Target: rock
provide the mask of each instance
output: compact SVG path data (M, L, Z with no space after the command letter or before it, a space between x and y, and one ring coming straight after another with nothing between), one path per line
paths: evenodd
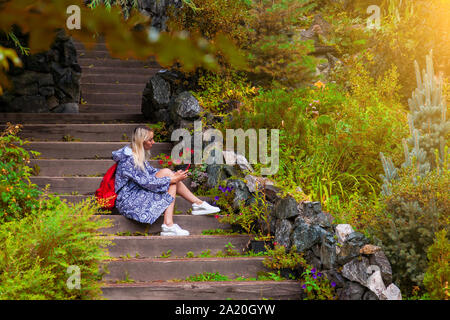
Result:
M47 86L45 87L40 87L38 93L39 91L39 94L45 97L49 97L54 95L55 91L54 87L52 86Z
M263 191L265 194L266 198L269 202L274 203L278 202L281 198L282 193L282 189L273 185L265 185L267 186L263 186Z
M352 282L346 282L345 285L341 291L339 295L339 300L361 300L363 295L365 291L364 287L358 283Z
M285 219L277 219L276 222L274 237L274 241L281 245L285 246L286 248L290 248L291 246L290 233L292 232L293 226L293 225L289 220Z
M349 235L354 232L353 228L348 224L340 224L336 226L335 230L337 237L338 242L341 244L343 244L346 240L348 236Z
M374 270L375 270L369 277L367 281L366 287L370 289L373 293L375 293L378 298L380 298L382 293L386 288L383 282L380 271L376 268L374 269L372 265L370 267L369 265L369 270Z
M366 244L368 245L364 245L360 250L360 253L363 254L367 255L371 255L381 250L381 248L377 246L369 244Z
M245 157L232 151L228 151L224 150L222 153L224 157L225 163L228 165L233 165L237 164L242 171L247 170L251 172L253 172L254 171L252 167Z
M312 250L305 250L307 251L303 251L305 260L307 261L307 263L318 270L320 270L322 269L322 265L320 259L313 254ZM297 249L298 252L302 252L301 251Z
M323 233L327 232L316 225L310 225L306 223L300 218L299 220L298 217L294 223L294 230L291 234L290 238L292 245L296 245L299 252L303 252L306 250L311 248L312 246L321 242L321 237Z
M251 196L251 195L247 187L243 181L236 179L231 179L229 180L228 180L226 185L227 187L231 187L234 191L234 196L232 208L235 210L239 209L240 203L244 203L244 205L245 205Z
M311 202L303 201L298 205L298 209L300 214L303 218L306 223L311 224L316 224L324 228L330 228L331 224L329 218L322 211L320 202Z
M181 117L179 118L193 120L198 119L202 110L196 98L188 91L184 91L177 96L170 107L171 113L174 118Z
M343 245L336 251L337 255L337 263L340 265L344 265L360 255L360 248L359 246L355 246L350 242L344 242L344 245Z
M375 293L370 290L368 290L363 294L362 299L363 300L379 300L379 299Z
M336 289L339 288L343 288L345 285L346 281L347 280L343 278L341 274L334 269L329 269L331 270L324 270L323 272L324 274L330 282L330 283L333 282L336 284Z
M169 83L164 80L159 74L154 75L146 85L143 94L143 100L141 108L145 116L148 117L157 111L162 108L167 108L170 101L170 87Z
M293 218L299 215L298 206L297 202L293 197L289 196L279 200L275 205L272 211L271 215L279 219L286 219Z
M369 241L362 233L358 232L353 232L347 236L346 242L350 243L354 246L363 247L366 243L367 245Z
M231 166L226 165L222 164L210 164L212 165L208 165L206 170L208 177L206 184L208 188L215 188L222 181L232 176L237 176L237 171Z
M263 189L264 185L268 185L269 184L273 185L273 182L267 178L252 176L254 175L247 175L243 178L246 180L246 184L249 189L250 192L255 192L258 190L259 190Z
M314 202L304 201L299 204L299 206L300 214L304 217L308 218L312 218L316 215L322 212L321 207L321 203L319 202Z
M55 108L54 111L54 112L61 113L79 113L79 105L76 103L65 103L67 104L62 104Z
M46 101L45 97L41 96L19 96L13 100L10 106L14 111L12 112L35 113L49 112L49 108Z
M400 289L395 285L392 283L382 292L381 296L381 300L402 300L402 297Z
M72 39L65 34L64 30L60 29L57 33L53 43L48 51L26 56L19 53L24 66L20 68L12 66L8 73L13 85L12 89L6 91L1 99L1 112L29 112L33 113L40 112L48 112L56 106L66 103L74 103L79 101L81 69L77 62L77 57L75 48ZM19 29L15 27L14 34L24 46L27 46L29 40L27 35L21 33ZM6 39L0 39L0 45L7 47L12 47L13 43Z
M322 243L320 249L320 258L324 269L331 269L335 267L336 261L336 242L334 238L332 233L328 233L324 235L322 239Z
M383 251L379 250L381 251L376 251L374 254L369 257L370 264L378 266L380 269L382 278L386 286L390 285L392 282L392 269L390 264L389 261L385 255Z
M360 261L357 257L344 265L342 269L342 275L346 278L351 281L357 282L364 286L367 286L367 281L369 277L367 272L369 265L369 260L363 256Z
M168 18L167 11L169 6L175 9L181 8L183 4L183 0L161 0L157 1L151 0L139 0L138 5L139 11L145 15L149 16L151 19L151 27L155 28L156 30L163 31L167 30L167 25L166 23Z

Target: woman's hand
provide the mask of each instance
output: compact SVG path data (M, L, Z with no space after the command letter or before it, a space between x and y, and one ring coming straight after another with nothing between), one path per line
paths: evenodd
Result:
M183 180L187 178L187 169L186 171L178 170L178 171L174 173L174 174L171 178L171 184L178 183L178 182Z

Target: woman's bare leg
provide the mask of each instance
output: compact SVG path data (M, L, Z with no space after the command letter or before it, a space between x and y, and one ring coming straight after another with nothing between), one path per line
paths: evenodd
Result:
M177 184L176 192L181 196L188 201L192 203L196 203L196 204L200 205L203 201L194 195L186 186L182 181L179 181Z
M171 227L173 224L173 215L174 211L175 201L177 190L177 185L175 184L173 184L169 186L169 188L168 192L174 199L171 204L167 207L164 213L164 224L169 227Z
M169 187L168 192L174 199L171 204L167 207L164 213L164 224L170 228L173 224L173 217L175 202L177 190L177 184L171 184ZM155 176L159 178L166 177L171 177L174 173L169 169L161 169L161 170L157 172Z

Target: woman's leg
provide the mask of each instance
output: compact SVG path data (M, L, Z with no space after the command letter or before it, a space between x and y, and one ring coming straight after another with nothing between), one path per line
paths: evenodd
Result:
M164 213L164 224L170 228L173 224L173 217L175 202L177 190L177 184L171 184L169 187L168 192L174 199L171 204L167 207ZM159 178L167 176L170 177L174 174L170 169L165 168L157 172L155 176Z
M188 201L192 203L196 203L196 204L200 205L203 201L194 195L186 186L182 181L179 181L177 184L176 192L181 196Z
M175 201L177 191L177 185L175 184L171 184L173 185L170 185L168 192L174 199L171 204L167 207L164 213L164 224L169 227L171 227L173 224L173 215L174 211Z

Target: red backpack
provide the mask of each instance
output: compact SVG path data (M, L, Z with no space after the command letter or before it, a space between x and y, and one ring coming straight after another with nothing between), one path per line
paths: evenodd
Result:
M116 163L108 169L101 182L100 187L96 190L95 195L98 203L102 208L112 210L115 206L115 202L117 195L115 192L115 176L117 165Z

